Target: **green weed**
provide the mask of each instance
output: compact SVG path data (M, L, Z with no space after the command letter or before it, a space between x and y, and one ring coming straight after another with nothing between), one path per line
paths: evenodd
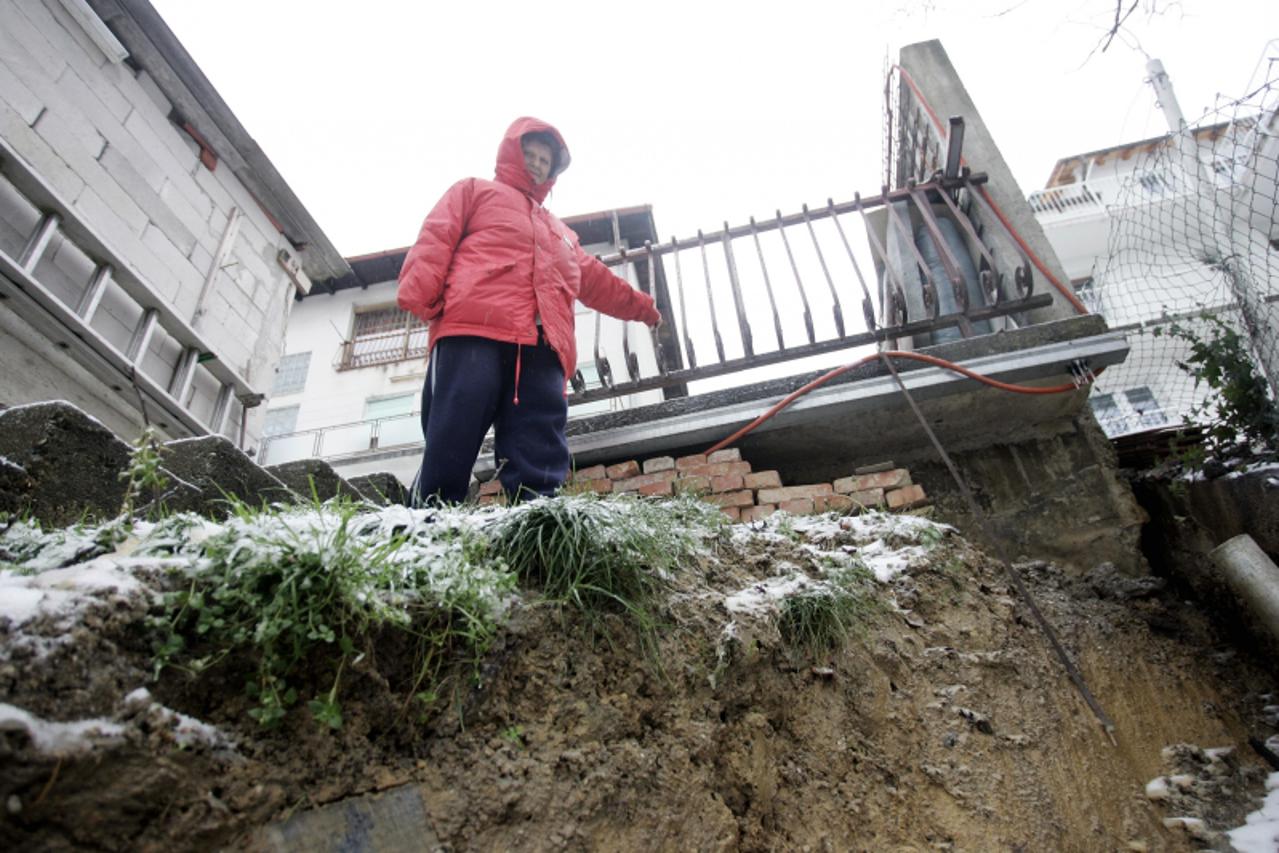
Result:
M870 616L881 605L876 595L873 574L856 559L841 560L832 556L823 567L824 579L787 596L781 603L777 626L785 645L809 655L816 656L843 645L850 635L864 631Z

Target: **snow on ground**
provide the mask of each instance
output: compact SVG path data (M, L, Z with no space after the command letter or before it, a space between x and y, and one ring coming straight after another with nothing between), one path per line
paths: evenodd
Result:
M36 749L41 752L58 757L62 757L88 751L102 744L118 742L123 739L124 725L101 718L66 722L47 721L13 705L0 702L0 731L25 731Z
M142 586L129 569L139 561L127 559L117 560L107 557L98 557L84 563L63 568L45 570L29 575L10 570L0 570L0 618L6 618L17 627L37 616L63 617L71 614L104 592L113 592L127 596L140 590ZM156 561L141 561L149 565Z
M828 585L799 574L792 574L786 576L770 578L752 585L725 598L723 603L730 613L756 616L776 612L783 600L799 593L824 590Z
M146 687L140 687L126 695L122 703L125 713L145 713L152 729L162 728L170 732L176 744L183 748L205 746L215 749L234 749L235 743L217 727L171 709L155 701Z
M1267 780L1267 794L1261 808L1245 817L1245 825L1228 831L1227 834L1234 849L1240 853L1273 853L1279 849L1279 773L1271 773Z

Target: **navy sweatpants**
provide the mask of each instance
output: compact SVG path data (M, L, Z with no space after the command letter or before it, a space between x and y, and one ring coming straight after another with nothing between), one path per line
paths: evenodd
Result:
M510 496L551 495L567 478L570 459L564 432L567 416L564 376L558 356L548 345L524 346L477 337L459 336L440 339L432 350L422 396L421 422L426 445L415 496L418 501L460 502L466 498L471 472L488 428L495 428L495 452L504 489Z

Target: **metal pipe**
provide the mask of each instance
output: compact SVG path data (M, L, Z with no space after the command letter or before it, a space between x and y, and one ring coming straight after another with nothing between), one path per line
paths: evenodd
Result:
M993 255L977 232L968 216L961 211L949 192L941 191L938 194L951 212L953 218L965 233L970 243L975 246L981 257L978 269L979 281L990 305L996 304L1000 298L1000 279Z
M892 288L891 298L884 298L885 308L895 301L902 311L904 316L905 299L903 282L895 266L888 257L885 247L869 221L864 209L860 205L855 208L860 213L872 252L885 270L885 276L891 284ZM855 193L855 202L860 201L860 196Z
M937 318L939 311L939 300L935 284L930 270L915 245L913 235L909 228L901 219L892 205L888 204L885 208L889 219L894 224L913 258L922 277L922 291L924 308L927 316L931 318Z
M911 198L928 233L937 248L938 254L954 295L956 303L962 312L966 312L969 306L968 295L963 277L959 270L959 263L952 253L948 244L941 232L928 200L918 188L911 188Z
M873 331L877 326L874 316L873 304L868 285L856 257L837 217L831 214L831 219L844 246L857 278L863 294L863 309L868 329ZM834 207L833 199L828 198L828 210Z

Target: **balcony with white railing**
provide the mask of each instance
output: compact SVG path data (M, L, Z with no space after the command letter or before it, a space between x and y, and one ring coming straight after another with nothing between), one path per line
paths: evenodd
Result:
M1093 187L1086 183L1078 183L1034 191L1027 198L1029 206L1041 223L1085 216L1106 216L1106 211L1102 191Z
M315 458L333 462L360 456L374 451L404 449L423 444L419 411L390 416L285 433L264 437L260 450L259 465L275 465L302 459Z

